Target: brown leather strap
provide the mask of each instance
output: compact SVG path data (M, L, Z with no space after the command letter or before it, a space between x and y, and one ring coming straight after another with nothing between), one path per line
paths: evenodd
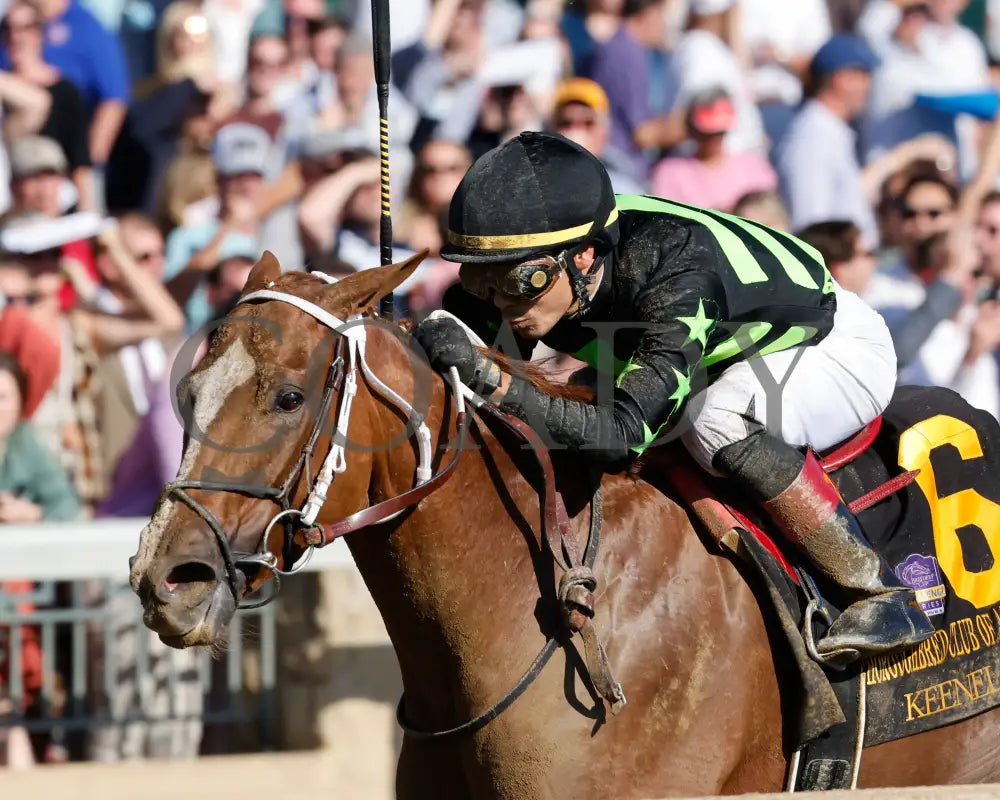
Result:
M462 411L457 414L458 440L453 456L443 469L429 480L399 495L376 504L330 524L316 526L306 531L304 535L305 544L319 547L324 546L338 538L366 527L385 521L390 517L414 505L441 486L451 477L452 471L461 456L470 420L468 412Z

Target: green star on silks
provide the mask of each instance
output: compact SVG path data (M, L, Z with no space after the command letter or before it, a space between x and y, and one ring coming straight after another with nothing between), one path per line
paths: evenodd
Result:
M653 443L659 434L660 428L656 431L652 431L644 420L642 424L643 436L643 442L639 445L631 447L631 450L641 456L645 450Z
M685 325L689 330L689 334L685 344L695 341L699 342L703 349L706 347L708 334L714 325L716 320L710 318L706 315L704 310L703 299L699 299L699 303L696 315L691 317L678 317L678 321Z
M675 400L675 405L672 413L676 413L683 403L690 392L691 378L675 368L673 368L674 375L677 381L677 387L674 393L667 398L670 400Z

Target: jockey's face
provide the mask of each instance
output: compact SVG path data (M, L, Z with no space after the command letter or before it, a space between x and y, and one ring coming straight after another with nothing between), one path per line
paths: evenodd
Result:
M550 332L561 319L574 310L577 304L568 274L563 270L558 273L550 288L537 298L530 300L497 292L493 292L493 301L516 334L527 339L538 339ZM574 260L576 267L584 273L588 272L594 265L594 250L591 245L576 255Z

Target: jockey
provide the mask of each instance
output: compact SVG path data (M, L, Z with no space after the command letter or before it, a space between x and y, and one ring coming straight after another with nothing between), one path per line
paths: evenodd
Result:
M622 468L656 440L678 435L696 462L709 473L730 478L765 507L798 550L852 602L816 646L821 657L835 664L917 643L935 632L909 587L902 584L874 550L812 453L837 444L877 417L887 407L895 386L896 364L889 333L878 314L833 281L818 252L790 235L729 215L647 196L614 195L604 166L587 151L559 135L526 132L482 156L466 173L451 203L444 259L460 262L461 300L454 309L478 331L493 318L495 335L501 319L523 358L537 341L592 363L602 360L617 376L608 398L591 403L550 396L522 377L512 377L473 345L463 327L448 317L424 320L413 333L437 371L456 367L462 380L499 407L547 433L550 440L614 470Z

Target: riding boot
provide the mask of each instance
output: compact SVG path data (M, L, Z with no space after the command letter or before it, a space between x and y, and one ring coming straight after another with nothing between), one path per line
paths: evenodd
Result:
M816 567L821 575L839 587L851 603L836 620L815 647L822 660L844 666L860 657L883 653L918 643L932 636L935 629L916 601L915 591L901 582L867 540L859 524L811 451L804 453L761 430L742 441L723 448L712 462L716 469L738 480L765 508L796 548Z

